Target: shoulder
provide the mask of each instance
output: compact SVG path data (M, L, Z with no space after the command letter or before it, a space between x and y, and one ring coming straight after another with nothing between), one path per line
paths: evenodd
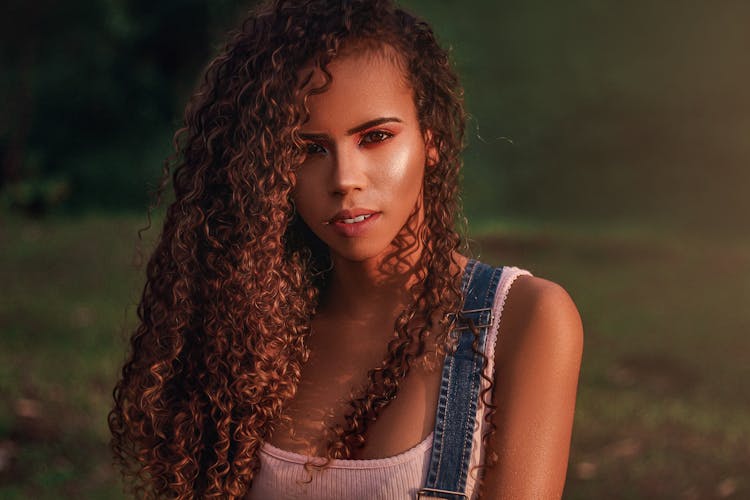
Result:
M582 355L583 331L580 315L571 297L563 287L548 280L524 275L515 280L508 293L500 321L495 354L495 373L492 397L497 408L491 419L497 430L488 443L489 448L498 459L495 467L488 471L486 486L487 499L519 498L557 498L561 496L566 474L578 379Z
M583 341L583 331L582 322L578 309L568 292L558 284L542 278L528 275L521 275L516 278L508 293L504 307L500 327L506 346L519 348L526 347L526 350L536 347L540 354L547 354L551 347L558 351L560 356L566 353L575 359L577 353L579 359Z

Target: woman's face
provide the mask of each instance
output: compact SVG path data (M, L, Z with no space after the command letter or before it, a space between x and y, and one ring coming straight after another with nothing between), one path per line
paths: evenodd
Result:
M391 249L391 243L405 225L416 207L420 207L426 151L411 90L401 69L384 55L366 51L362 53L351 52L332 61L328 67L333 79L327 91L308 97L310 118L301 131L301 136L306 143L307 158L297 171L294 196L297 212L314 233L329 246L333 256L353 261L363 261L381 256ZM313 74L310 86L317 87L323 83L323 75ZM419 211L415 220L422 219Z

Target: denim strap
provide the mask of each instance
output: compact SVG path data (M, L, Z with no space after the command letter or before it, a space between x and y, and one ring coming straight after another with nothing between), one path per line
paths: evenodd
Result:
M471 259L465 269L462 284L462 292L465 298L463 308L455 322L450 336L458 339L455 351L447 354L443 368L429 467L425 485L417 494L417 499L467 499L465 492L475 426L482 371L484 367L484 355L487 332L493 321L492 310L496 290L503 267L495 268ZM478 334L476 338L471 327L476 329Z

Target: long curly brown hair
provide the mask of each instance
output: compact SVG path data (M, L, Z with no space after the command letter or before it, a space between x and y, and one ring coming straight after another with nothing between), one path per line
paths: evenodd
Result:
M306 340L327 277L328 251L295 215L293 205L294 171L305 156L299 131L308 116L298 71L311 62L322 71L347 46L355 42L394 50L411 84L421 127L437 153L436 164L425 171L423 190L424 222L414 236L424 243L416 271L420 279L410 289L412 301L397 318L386 358L368 373L368 382L352 398L345 424L330 429L328 458L346 458L365 442L367 427L398 393L400 384L416 360L423 358L428 340L439 347L447 345L446 317L460 308L459 276L452 258L463 242L454 225L460 216L458 195L460 158L465 120L461 89L446 52L439 45L429 25L386 0L278 0L256 8L209 65L186 110L184 126L175 134L176 161L173 169L166 165L157 203L171 178L175 199L168 207L161 236L147 266L147 277L138 309L140 322L131 339L131 351L114 391L115 405L109 416L113 450L137 496L180 498L232 498L245 496L259 467L258 451L280 420L286 403L294 396L307 355Z

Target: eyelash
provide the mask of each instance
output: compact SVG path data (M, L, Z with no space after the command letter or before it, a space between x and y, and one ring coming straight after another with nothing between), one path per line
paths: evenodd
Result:
M308 142L305 147L305 151L308 156L310 155L321 154L325 153L325 149L318 143ZM312 150L319 147L320 151L316 151Z
M383 142L391 138L395 134L382 130L371 130L362 135L359 144L361 146L366 146ZM325 147L318 143L312 142L308 142L305 147L307 155L313 155L326 153Z
M389 132L382 130L374 130L368 132L363 135L360 141L360 145L365 144L373 144L383 142L394 136ZM380 136L380 139L372 141L367 140L368 136L373 136L376 135Z

